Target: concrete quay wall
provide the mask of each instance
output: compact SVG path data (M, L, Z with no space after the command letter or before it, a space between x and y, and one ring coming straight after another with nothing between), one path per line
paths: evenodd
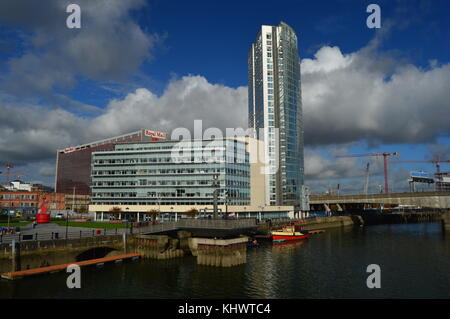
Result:
M333 217L323 217L307 219L301 227L305 230L312 230L326 228L341 227L346 226L350 226L354 225L354 222L350 216L335 216Z
M219 239L197 238L190 238L189 245L193 254L197 255L197 264L200 265L222 267L230 267L246 263L246 254L248 239L248 237L243 237L228 239Z
M66 240L27 241L15 242L15 252L13 256L11 244L2 244L0 250L0 273L12 271L16 271L56 265L79 261L83 254L90 251L95 255L94 249L97 249L97 253L103 254L97 257L113 256L119 254L123 254L125 251L121 234L117 236L106 236L89 238L71 239L66 242Z
M176 238L172 238L166 235L137 235L134 239L134 251L141 254L143 258L162 259L168 259L180 257L184 256L184 251L180 247L180 240Z
M443 230L446 231L450 232L450 211L449 211L442 214L442 222Z

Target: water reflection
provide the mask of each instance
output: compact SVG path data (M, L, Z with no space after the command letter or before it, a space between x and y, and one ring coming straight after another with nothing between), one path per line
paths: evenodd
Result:
M187 257L170 260L152 260L130 263L106 265L102 268L82 269L82 289L66 289L66 273L61 273L12 282L0 281L0 298L7 298L450 298L450 236L443 236L440 223L380 225L367 227L327 229L325 233L311 236L308 240L277 245L263 243L257 248L247 250L247 264L228 268L197 266L195 257ZM373 263L380 264L382 273L382 289L368 289L366 285L366 266Z

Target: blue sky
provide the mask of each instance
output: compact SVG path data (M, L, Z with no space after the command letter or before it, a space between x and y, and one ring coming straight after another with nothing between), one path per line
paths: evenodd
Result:
M350 166L333 164L335 150L349 154L380 152L400 152L402 159L429 159L438 154L450 156L449 120L450 106L445 87L449 88L450 26L450 4L446 1L432 0L392 1L221 1L98 1L98 8L85 0L79 1L82 12L82 28L78 30L65 30L64 1L49 1L37 8L31 1L6 1L0 5L0 104L4 114L16 108L13 118L2 117L2 148L4 161L12 161L33 180L53 184L54 150L76 143L82 143L111 134L121 134L140 127L170 129L204 116L208 125L220 125L221 109L231 108L233 112L223 112L231 124L246 125L247 51L261 24L275 25L284 20L298 32L301 59L310 61L301 66L306 128L307 159L319 154L323 161L323 167L314 167L315 173L307 173L308 183L319 192L329 184L362 182L366 159L356 159ZM406 188L405 172L419 168L433 171L435 166L427 164L392 165L393 184ZM366 6L375 2L381 6L382 27L378 30L366 28ZM357 77L373 79L367 82L381 85L372 91L366 86L356 89ZM116 115L120 107L140 118L124 122ZM342 98L335 84L339 79L341 92L367 91L366 95L351 94ZM381 167L374 164L374 185L382 178ZM327 118L328 110L345 113L342 118ZM186 104L182 114L177 108L176 103ZM355 116L370 109L370 116ZM320 176L319 172L329 171L329 178ZM186 113L184 121L174 118ZM36 148L46 140L44 150ZM33 111L38 121L30 121ZM355 74L354 82L344 83ZM181 100L180 91L189 98ZM379 101L371 101L378 96L384 97ZM144 112L148 118L143 119L139 112ZM348 106L360 103L360 108Z

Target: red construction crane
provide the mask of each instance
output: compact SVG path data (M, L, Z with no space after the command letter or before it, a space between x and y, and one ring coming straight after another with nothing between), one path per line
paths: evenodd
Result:
M378 156L383 156L384 162L384 175L385 189L385 193L389 193L388 184L388 164L387 157L390 156L399 156L400 154L396 152L391 153L379 152L380 153L360 154L338 156L335 157L362 157L375 156L380 157Z
M438 163L450 163L450 160L398 160L400 161L395 161L395 163L432 163L436 164L436 174L439 174L440 172L440 164Z
M435 177L437 182L436 183L436 191L439 191L440 187L441 187L439 183L440 181L441 183L442 179L440 168L440 163L450 163L450 160L440 160L438 156L438 159L434 160L405 160L395 161L395 163L432 163L436 165L436 170Z
M11 174L10 172L11 168L15 168L14 167L12 163L7 163L5 164L6 168L6 174L0 174L0 176L5 176L6 178L6 183L7 185L10 181L10 176L14 176L18 177L27 176L26 174Z

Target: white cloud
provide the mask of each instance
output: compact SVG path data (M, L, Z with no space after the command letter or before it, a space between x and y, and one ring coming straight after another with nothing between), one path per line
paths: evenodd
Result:
M130 11L145 5L144 0L78 0L77 4L81 7L81 29L67 29L66 24L67 15L66 10L67 3L63 1L53 0L35 2L26 0L5 0L0 2L0 21L5 25L22 27L26 32L23 45L25 49L22 55L9 59L6 63L9 69L2 77L1 83L2 88L18 96L24 96L51 97L55 89L70 89L76 84L78 76L96 80L116 80L121 79L135 72L144 60L150 58L155 41L153 36L145 33L132 19Z
M344 54L336 47L323 47L317 53L314 59L303 59L302 64L302 90L305 130L305 142L309 145L327 145L338 144L361 140L377 143L413 143L434 141L437 137L450 134L450 69L450 64L439 65L435 63L428 69L422 69L411 64L393 63L392 58L377 54L366 48L348 55Z
M334 47L324 46L317 51L314 55L315 59L310 59L306 58L301 61L301 67L302 75L318 72L329 72L348 67L352 62L352 55L343 55L340 50L339 47L335 46Z
M203 119L203 128L218 127L224 131L228 127L246 127L247 121L246 103L247 91L246 87L232 88L221 85L209 83L203 76L187 76L180 79L171 81L162 95L158 96L144 88L138 89L119 100L112 100L100 116L89 118L83 118L60 108L52 109L39 105L9 102L3 101L0 105L0 154L4 161L11 161L17 164L44 159L54 159L56 150L66 147L126 133L143 128L161 130L170 133L172 129L179 127L192 128L195 119Z
M110 102L104 114L92 120L91 131L93 135L103 135L110 136L121 132L128 131L138 128L151 128L164 130L170 133L174 128L183 127L191 129L195 120L200 118L203 122L203 128L218 127L225 132L225 128L247 127L247 87L232 88L217 84L211 84L202 76L185 76L180 79L171 81L162 95L157 96L145 88L138 89L121 100L114 100Z

